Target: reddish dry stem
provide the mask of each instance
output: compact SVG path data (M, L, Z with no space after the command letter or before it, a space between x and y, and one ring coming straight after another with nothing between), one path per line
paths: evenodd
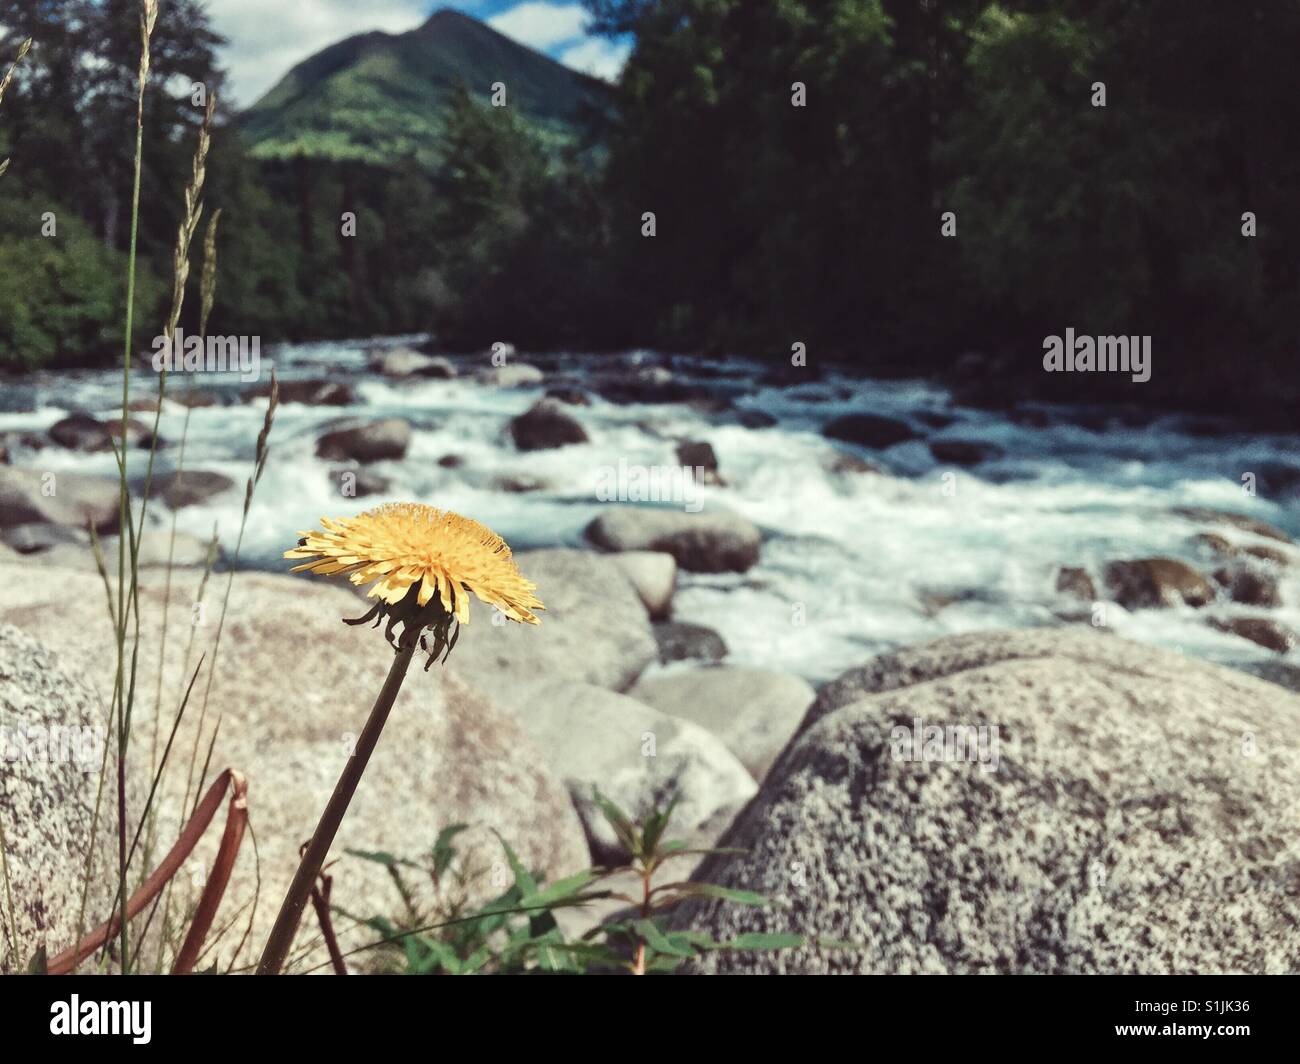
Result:
M209 927L226 884L235 854L227 854L227 840L231 841L236 853L247 821L246 785L239 773L227 768L213 783L185 827L177 841L158 866L127 902L127 920L132 919L157 895L181 867L209 826L228 787L234 790L222 847L200 904L210 903L211 911L207 918ZM48 962L47 971L51 975L68 974L118 932L119 914L115 913L108 921L86 936L75 946L57 955ZM217 891L214 880L228 855L228 863ZM231 819L239 821L237 830L232 830Z

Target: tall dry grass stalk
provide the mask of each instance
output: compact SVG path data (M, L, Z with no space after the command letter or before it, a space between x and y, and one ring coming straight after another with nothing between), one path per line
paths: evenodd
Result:
M152 440L149 451L138 527L130 504L128 468L128 433L131 364L134 347L134 307L142 154L144 102L149 78L151 40L158 16L158 0L142 0L140 19L141 55L138 70L136 131L123 355L123 384L120 440L113 446L119 470L119 515L118 576L114 618L117 653L115 695L118 747L117 783L118 797L118 912L120 961L123 973L130 971L128 899L128 875L131 856L127 847L126 772L137 679L140 630L139 579L138 574L140 539L144 533L157 447L158 428L166 384L166 370L160 374ZM173 296L164 332L170 341L174 336L182 309L189 272L189 251L202 211L202 195L216 94L210 97L199 135L190 180L185 189L185 205L173 257ZM128 669L126 654L128 623L132 626L132 647Z
M15 59L10 65L5 75L0 81L0 103L2 103L5 94L13 79L16 69L29 52L34 40L28 36L22 43ZM4 175L10 164L10 158L0 159L0 176Z
M165 576L156 686L155 690L153 727L151 735L150 769L153 773L157 768L158 739L161 729L162 695L169 627L169 617L177 526L177 509L172 509ZM205 235L203 263L200 279L200 340L206 337L208 321L215 298L216 284L216 234L221 212L218 208L210 217ZM186 408L179 447L179 455L175 472L175 483L178 490L183 483L188 435L193 406L189 403ZM156 821L151 821L144 851L144 865L151 868L156 838ZM207 579L206 569L200 585L199 600ZM188 391L193 395L193 380L191 376ZM189 654L187 650L186 671L188 667ZM208 570L212 561L210 549Z
M120 961L123 972L129 971L127 892L126 764L129 728L126 700L123 696L126 665L127 596L124 592L128 554L126 534L130 526L130 508L127 449L130 393L130 373L134 342L134 309L140 192L142 167L144 102L150 66L150 45L158 14L157 0L142 0L140 19L141 54L138 70L137 105L123 350L123 382L120 445L114 446L119 472L119 519L118 574L115 625L117 664L114 696L118 744L117 786L119 881L119 939Z

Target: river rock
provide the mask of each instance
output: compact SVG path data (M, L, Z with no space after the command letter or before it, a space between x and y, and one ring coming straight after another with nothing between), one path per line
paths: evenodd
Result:
M329 475L330 482L337 488L344 497L364 497L387 492L392 484L389 478L364 467L356 468L339 468L330 470Z
M531 711L520 715L521 723L541 752L547 768L565 780L584 824L596 862L623 862L627 857L593 800L593 786L634 817L641 817L679 795L669 834L701 846L709 845L757 790L754 780L720 740L704 728L659 712L633 698L590 685L556 678L533 686L527 695Z
M1215 579L1227 592L1233 602L1270 608L1279 606L1281 602L1278 579L1274 574L1257 565L1237 563L1218 568L1213 575Z
M769 669L737 666L717 666L643 676L627 693L668 715L695 723L718 736L757 780L761 780L799 726L816 693L811 686L798 676Z
M1294 630L1279 622L1270 618L1248 617L1209 618L1210 625L1219 630L1235 635L1281 654L1285 654L1297 646L1298 636Z
M832 455L827 465L828 472L837 475L855 475L866 474L884 476L889 472L877 463L871 462L846 452L836 451Z
M523 414L513 419L510 424L511 435L517 448L522 451L541 450L588 442L588 436L580 423L569 414L555 400L544 400L539 401Z
M168 508L175 510L202 503L234 487L235 483L230 477L214 471L200 470L180 470L153 476L149 494L153 498L160 497ZM137 484L137 490L143 492L143 484Z
M1055 586L1056 591L1084 601L1091 602L1096 600L1096 591L1094 583L1086 569L1079 567L1063 567L1058 570Z
M654 625L654 633L659 649L659 661L664 664L680 661L718 662L728 655L727 645L719 633L707 626L676 621L670 621Z
M1110 636L1063 629L958 636L897 654L871 671L895 689L856 700L822 717L793 744L719 845L745 848L741 858L706 858L696 878L766 894L778 904L764 910L705 900L681 906L673 921L725 939L744 932L788 932L847 941L850 948L711 953L698 965L703 971L910 973L1283 973L1300 967L1300 899L1294 888L1295 839L1277 826L1289 822L1300 799L1300 698L1252 677ZM917 723L999 728L997 758L986 740L982 765L961 758L951 743L916 761L908 733Z
M397 378L420 377L439 379L449 379L457 376L457 372L450 360L444 357L427 355L407 348L398 348L392 350L376 352L371 363L371 368L385 376Z
M1289 566L1295 559L1295 553L1288 548L1280 548L1264 544L1246 544L1241 547L1241 553L1249 557L1268 562L1281 566Z
M724 484L719 473L717 456L711 444L706 441L686 441L679 444L676 449L677 460L683 466L692 470L697 480L704 484L719 485Z
M152 423L147 424L142 420L134 418L128 418L126 426L126 433L127 445L131 447L149 448L153 444L154 438ZM118 440L122 439L123 429L120 419L109 418L104 422L104 426L113 439ZM160 437L157 443L159 447L163 446L164 441Z
M137 564L141 570L172 565L175 569L205 566L210 545L197 537L178 531L173 545L169 531L162 528L148 531L139 541ZM23 557L25 561L32 564L62 568L78 568L91 572L97 572L97 563L88 536L82 531L80 536L57 540ZM105 536L100 543L101 552L109 571L115 579L118 547L118 536ZM54 528L58 526L19 526L14 532L38 528Z
M635 589L652 620L662 620L669 615L677 577L677 562L671 554L652 551L629 551L610 555L611 559L620 569Z
M1192 537L1192 542L1216 558L1234 558L1240 556L1240 548L1225 537L1217 533L1199 533Z
M998 446L988 442L952 439L930 440L928 447L933 457L939 463L963 466L972 466L1001 457L1004 451Z
M517 388L535 386L543 382L545 375L541 369L534 365L521 362L510 362L505 365L493 367L485 372L484 378L487 382L502 388Z
M101 803L98 826L92 830L106 734L104 723L105 699L70 668L71 663L31 635L0 622L0 718L5 730L0 740L4 769L0 774L0 814L5 830L5 865L13 896L13 909L5 901L4 914L17 930L17 942L10 949L8 929L0 941L0 974L23 972L40 946L52 957L77 939L87 854L91 853L85 931L107 918L113 905L117 881L117 803L108 799ZM128 776L128 824L144 810L140 787ZM105 794L115 790L116 761L110 754ZM85 648L79 634L73 649L77 658ZM66 646L67 632L55 634Z
M1294 542L1286 533L1274 526L1259 519L1229 511L1225 511L1202 507L1185 507L1176 509L1174 513L1190 520L1202 522L1224 524L1270 539L1286 543Z
M278 381L278 401L282 404L295 403L316 406L350 406L359 402L359 398L353 386L349 383L325 379L309 380ZM270 393L270 385L266 384L246 393L245 399L267 397Z
M492 477L491 486L495 490L511 494L523 494L546 490L550 485L545 479L527 474L503 474Z
M546 389L545 398L550 398L567 405L587 407L591 405L591 400L589 394L579 387L567 386L557 386Z
M539 627L494 623L492 612L474 599L471 606L472 628L477 638L468 639L469 627L454 652L461 670L500 703L527 713L519 698L522 686L541 677L555 676L618 690L626 689L658 655L645 606L619 566L610 558L579 550L538 550L515 554L521 572L538 586L537 593L546 606Z
M221 399L216 395L210 392L197 391L191 388L187 388L183 390L178 389L175 393L169 393L168 399L182 406L193 409L206 408L223 405Z
M0 531L0 539L18 553L25 555L37 554L59 546L73 546L84 551L89 557L91 540L90 533L84 528L75 526L31 523L17 526Z
M463 867L472 875L443 901L480 903L500 892L484 870L507 869L495 828L518 853L524 865L553 880L589 865L583 830L562 783L546 768L541 754L512 714L469 686L458 652L488 636L492 626L467 626L449 663L426 672L413 665L332 848L333 899L355 914L393 916L403 905L383 867L346 855L346 850L384 851L416 860L427 854L440 829L459 822L472 828L455 839ZM246 775L250 811L260 853L260 901L240 961L254 962L298 863L298 847L310 836L393 659L382 632L340 623L359 612L357 597L341 583L304 576L240 572L235 575L216 676L207 710L203 748L218 717L222 721L209 779L229 765ZM36 634L62 638L74 630L86 680L106 696L112 690L115 654L102 598L85 593L86 575L77 571L45 569L40 582L0 583L0 621L12 620ZM150 696L137 698L137 750L149 750L162 600L160 573L141 587L140 669ZM169 730L186 676L182 676L194 588L187 580L173 585L161 724ZM256 862L247 838L215 925L235 924L210 957L223 967L232 960L256 889ZM192 702L175 741L176 771L164 777L161 835L173 834L201 704ZM310 909L296 941L307 954L294 971L324 960ZM210 657L218 607L212 605L198 630L191 670L204 650ZM341 946L345 951L376 938L373 930L337 921ZM222 817L195 853L194 867L210 868ZM173 906L183 912L197 897L187 874ZM206 686L206 670L196 686L196 699ZM98 720L104 699L92 702Z
M0 529L31 523L47 523L85 527L88 521L100 532L116 530L120 516L120 491L118 479L61 472L44 472L0 467Z
M1206 579L1187 563L1173 559L1156 557L1107 563L1104 572L1104 582L1116 600L1127 609L1166 608L1185 604L1194 607L1201 607L1215 599L1214 589Z
M74 413L54 423L48 430L50 438L60 446L79 451L91 452L109 449L112 437L106 425L88 414Z
M328 432L318 440L316 450L317 456L330 460L350 460L365 462L402 459L409 446L412 434L411 426L406 420L396 417L345 425Z
M884 449L899 443L918 438L920 434L908 424L898 419L879 415L865 414L848 414L836 418L824 426L823 435L829 438L843 441L874 449Z
M586 537L597 546L610 551L646 550L671 553L683 569L694 572L744 572L757 563L761 541L760 531L745 518L730 512L714 509L694 513L646 507L612 507L595 518L586 529Z

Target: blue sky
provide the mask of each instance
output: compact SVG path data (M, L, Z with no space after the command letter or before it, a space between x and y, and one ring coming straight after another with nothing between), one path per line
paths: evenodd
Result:
M353 34L376 29L396 33L419 26L437 7L454 7L485 21L501 32L576 69L602 77L615 78L626 57L629 45L586 35L584 28L587 20L579 0L331 0L209 0L206 5L214 28L230 41L221 58L230 76L226 95L239 107L250 105L296 63L329 44Z

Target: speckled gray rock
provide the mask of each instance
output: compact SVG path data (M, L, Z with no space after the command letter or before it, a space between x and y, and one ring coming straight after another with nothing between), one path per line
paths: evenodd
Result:
M4 858L13 893L14 911L10 913L7 900L0 897L0 973L22 972L39 946L44 945L50 957L71 945L76 940L85 869L105 739L106 700L67 670L66 662L33 637L8 624L0 624L0 787L0 814L6 843ZM116 887L116 802L105 801L101 808L87 908L87 930L108 917ZM128 811L141 812L140 797L133 786L128 799ZM115 780L115 762L110 756L108 774ZM17 930L17 942L10 942L10 922Z
M953 636L880 655L861 666L848 670L821 688L803 724L805 729L831 711L870 695L1009 660L1044 658L1063 658L1088 664L1103 664L1173 683L1207 681L1234 686L1236 674L1180 655L1152 650L1149 646L1115 638L1104 629L1074 628L1041 628L982 632ZM1257 685L1247 684L1242 691L1258 691Z
M746 769L716 736L695 724L668 716L630 697L585 684L553 679L530 687L526 699L530 709L519 718L551 770L564 779L581 816L596 859L613 862L622 858L617 840L592 800L593 785L634 816L641 816L679 796L669 835L701 845L711 844L758 787Z
M357 597L336 582L305 576L239 573L235 577L209 706L203 746L218 716L222 722L209 779L228 765L244 773L260 859L260 900L240 959L255 960L297 864L298 848L311 834L383 682L393 655L380 631L343 625L339 618L359 615ZM385 851L417 860L430 849L440 829L457 822L472 826L456 839L464 868L472 877L462 890L469 901L483 901L500 891L486 872L505 864L496 830L515 848L524 864L552 880L587 866L590 860L580 823L562 781L550 772L515 716L469 686L459 654L496 630L478 616L464 631L447 667L412 668L331 850L334 901L357 915L394 915L403 905L382 867L345 855L345 850ZM98 690L112 691L114 655L103 600L88 592L85 572L45 568L39 581L0 583L0 621L9 620L47 640L75 631L77 660ZM148 570L141 591L140 669L149 695L137 698L137 749L148 751L153 715L152 682L157 670L163 573ZM189 571L174 579L164 684L163 727L169 728L183 684L182 671L197 573ZM245 843L215 925L224 928L257 894L257 869L251 844ZM220 823L210 829L180 878L176 905L194 903L220 836ZM187 776L183 769L167 775L162 788L161 838L173 838L180 823L175 811ZM177 765L187 764L201 710L193 702L176 738ZM190 668L211 648L218 607L202 615ZM295 970L321 959L316 925L308 916L297 940L309 959L295 963ZM212 954L223 965L231 961L249 916L247 909ZM372 930L339 925L344 950L373 938ZM206 669L196 687L196 700L206 686Z
M546 606L539 627L493 623L492 613L475 601L471 609L476 638L459 643L454 654L461 673L474 676L475 685L503 704L526 713L518 698L521 687L542 677L553 676L619 690L626 689L657 656L657 647L645 606L622 570L609 558L578 550L539 550L515 555L522 573L538 585L537 593Z
M778 755L795 733L816 693L803 678L774 670L741 666L718 666L665 672L642 678L627 693L666 714L697 724L719 737L757 780L762 780Z
M745 931L790 931L849 940L849 950L805 948L780 953L711 955L702 963L707 971L1132 973L1296 971L1300 966L1300 838L1293 829L1300 804L1300 698L1251 677L1110 637L1061 630L958 637L881 659L869 680L881 691L829 712L800 736L720 843L748 849L744 857L705 861L698 878L767 893L788 907L763 910L696 902L678 911L675 921L724 937ZM896 726L912 727L918 718L932 725L998 726L1000 739L993 772L971 761L895 760Z

